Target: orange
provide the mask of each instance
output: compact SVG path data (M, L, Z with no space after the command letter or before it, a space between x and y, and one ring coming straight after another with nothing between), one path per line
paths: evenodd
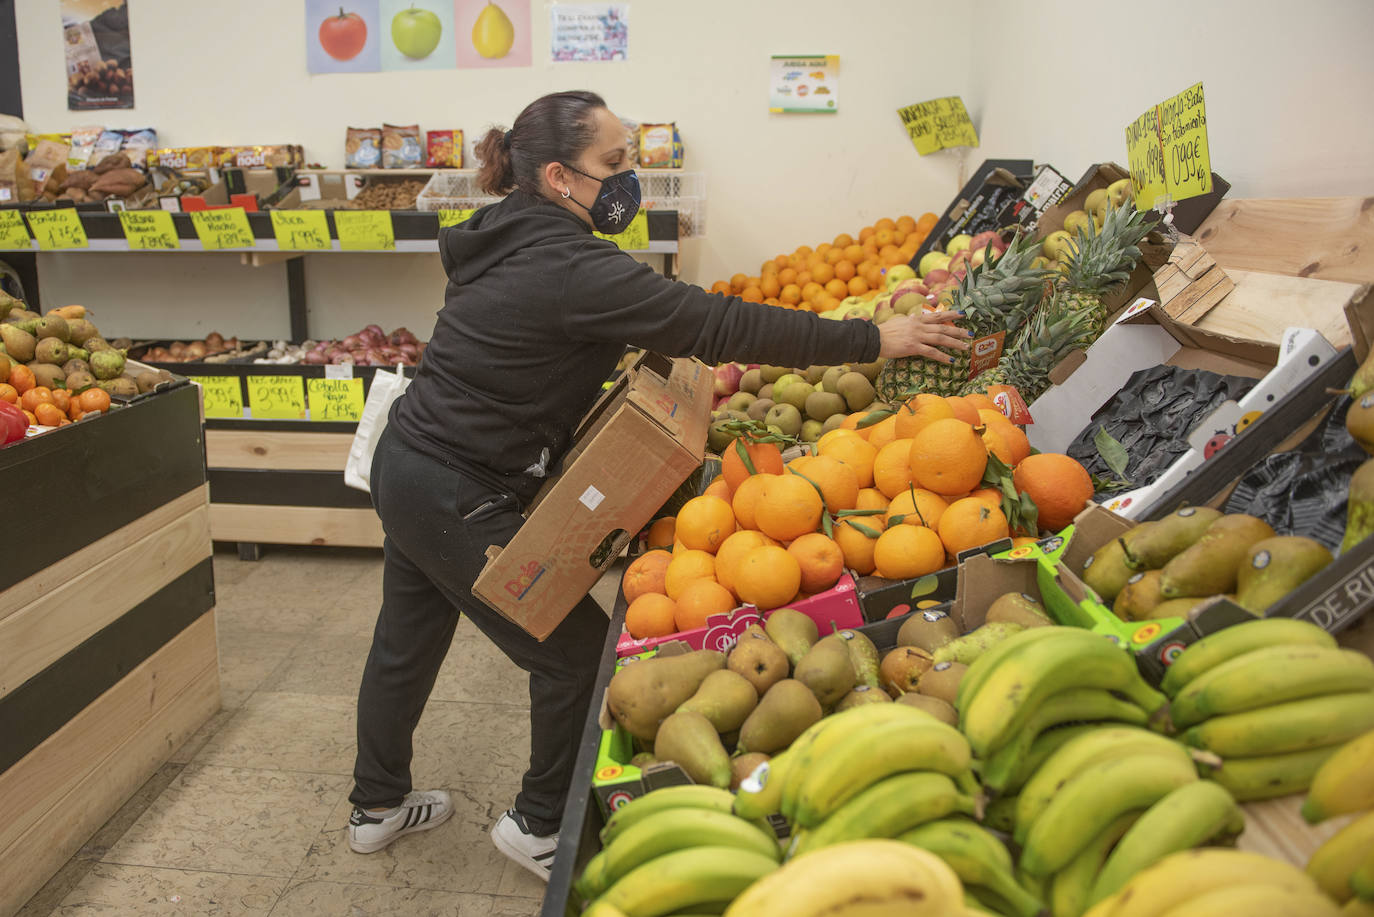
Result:
M798 592L801 581L801 569L797 559L785 549L778 546L766 545L749 550L735 571L735 585L741 600L762 609L776 608L791 602Z
M876 291L882 289L884 285L884 273L883 266L876 263L871 263L862 273L863 278L868 287Z
M798 257L805 258L809 256L813 253L813 249L806 245L799 245L795 251L795 253Z
M989 396L984 393L973 393L961 396L974 407L977 411L990 410L1002 414L996 404ZM1002 419L1007 419L1003 413Z
M768 537L759 532L745 529L736 532L727 538L715 555L715 576L718 583L735 593L735 571L745 555L754 548L773 543Z
M889 231L896 228L895 222L889 218L881 218L875 222L874 226L876 230L880 231L885 230Z
M1069 525L1094 494L1093 484L1087 471L1074 459L1066 455L1055 453L1041 453L1028 456L1017 465L1013 472L1013 482L1017 490L1028 495L1037 506L1040 529L1057 532Z
M860 510L880 510L885 513L890 502L890 498L876 488L864 488L859 491L855 509ZM881 515L868 518L881 519Z
M781 285L774 273L763 277L762 276L759 288L765 298L770 298L777 297L781 289Z
M953 408L941 397L930 393L919 393L897 409L895 431L897 439L910 439L935 420L953 418Z
M867 440L878 451L896 439L896 415L890 415L874 424L870 425Z
M977 425L981 422L976 408L960 396L947 396L945 400L951 408L954 417L971 425Z
M1006 440L1001 434L999 425L988 425L979 427L984 444L989 454L994 455L1005 464L1009 466L1014 465L1010 448L1006 445Z
M746 452L753 467L753 473L768 474L783 474L784 467L779 448L776 444L769 442L751 442L741 438L736 440L722 454L722 468L720 477L726 482L732 492L736 491L751 472L740 453L742 449Z
M808 284L812 282L813 278L809 269L802 269L798 274L795 282L799 286L804 288Z
M736 531L736 522L730 502L717 496L702 495L688 500L678 513L675 530L676 536L688 549L704 551L713 554L724 540Z
M844 299L848 294L847 283L836 276L825 284L825 291L834 299Z
M894 240L894 234L892 229L888 228L879 228L874 236L874 240L880 248L897 244Z
M1017 536L1012 538L1012 547L1017 548L1034 545L1038 542L1037 538L1030 536Z
M849 280L847 287L850 294L857 296L869 291L869 284L864 278L854 277Z
M740 298L749 302L762 303L765 297L761 289L755 286L748 286L740 293Z
M902 524L927 527L936 529L948 505L944 498L928 490L920 488L910 488L895 496L891 501L884 519L885 524L893 524L898 516L903 517Z
M73 397L69 391L65 389L57 389L52 392L52 403L61 411L65 414L69 411L72 398Z
M846 295L847 293L847 284L857 274L856 262L847 259L839 261L835 266L835 278L846 284Z
M668 516L652 521L646 536L647 545L651 549L670 549L675 540L675 517Z
M1031 447L1027 435L1020 427L1009 423L997 429L1010 451L1012 460L1009 464L1014 467L1026 459L1031 454Z
M856 243L846 247L844 251L844 259L851 262L853 265L857 265L864 260L865 254L863 246Z
M972 491L968 496L972 498L985 500L989 502L1000 509L1002 504L1002 492L989 486Z
M896 228L908 234L914 231L917 225L916 220L908 215L902 215L895 222Z
M757 503L766 480L774 475L761 472L757 475L749 476L736 488L731 501L737 524L745 529L757 529L757 524L755 515Z
M844 558L842 550L832 539L821 533L809 533L793 541L786 549L798 562L801 576L800 591L813 594L833 587L843 572Z
M742 273L736 273L729 281L732 292L737 294L743 291L748 282L748 276Z
M817 297L825 292L822 284L814 280L802 286L802 299L807 302L813 302Z
M0 383L0 399L11 404L18 404L20 396L16 389L11 385L7 383Z
M870 440L864 440L857 437L832 437L823 444L817 442L817 455L822 458L830 457L852 468L857 479L857 488L870 487L874 482L873 468L878 450L871 442L872 433L878 428L869 426Z
M918 231L928 234L934 227L937 223L939 218L936 214L929 212L925 212L916 222L916 227Z
M777 273L777 278L779 283L785 286L794 283L797 275L797 271L790 267L785 267Z
M813 277L814 282L822 285L826 284L835 277L835 271L832 264L822 262L814 267L811 272Z
M973 497L969 497L953 502L941 517L938 529L939 536L949 554L956 557L960 552L1006 537L1010 534L1007 520L999 508L991 505L985 500Z
M731 499L731 493L727 482L722 478L718 476L703 491L702 496L714 496L729 502Z
M19 402L22 409L31 412L35 412L39 404L47 404L51 405L53 401L51 389L43 386L36 386L23 393Z
M767 477L755 507L755 520L760 531L779 541L789 541L818 528L824 507L821 497L809 483L793 473Z
M58 408L54 404L45 402L38 405L34 411L34 414L39 424L46 426L58 426L62 421L66 419L65 414Z
M801 288L795 283L789 283L782 287L779 297L780 302L792 305L799 303L802 297Z
M881 247L879 254L879 259L884 266L893 266L902 263L904 260L901 249L896 244L889 244Z
M834 248L843 249L855 243L853 237L846 233L841 233L834 238L832 244Z
M787 255L779 254L773 260L775 267L780 271L789 267L789 260Z
M900 525L886 530L879 536L874 547L875 572L878 576L890 579L909 579L927 575L942 569L945 564L945 548L940 536L929 528Z
M842 248L832 247L826 253L824 257L824 263L832 267L844 258L844 252Z
M110 398L108 393L98 388L91 388L81 393L78 398L80 409L83 413L102 412L108 409L110 405Z
M628 565L622 579L622 589L628 602L633 602L642 595L653 593L666 594L665 579L666 570L673 558L672 554L666 550L656 549L649 551L637 558Z
M860 487L860 481L853 467L827 453L797 459L789 466L792 471L818 486L824 496L826 508L832 513L845 509L855 508ZM850 437L849 440L867 446L866 442Z
M716 281L709 290L714 293L729 294L733 292L729 281Z
M911 474L909 460L911 439L897 439L879 449L875 457L873 467L874 486L890 500L906 490L911 480Z
M698 550L684 549L675 552L665 572L665 591L669 597L676 599L691 580L701 578L714 579L714 558L712 554Z
M25 410L23 413L27 420L29 426L33 426L37 425L37 418L32 412Z
M950 495L966 493L979 485L987 466L987 451L982 440L970 424L951 418L932 422L913 437L909 459L913 480L921 486L938 494Z
M36 380L32 370L21 364L16 364L12 366L8 380L8 384L21 396L36 385Z
M834 540L843 553L845 565L860 575L868 575L874 571L874 550L877 537L871 537L847 520L834 525ZM854 523L876 533L881 531L881 517L854 517Z
M858 240L861 244L866 241L876 233L876 228L873 226L866 226L859 231Z
M647 593L630 602L626 611L625 622L626 629L631 636L637 639L666 636L678 632L676 623L677 603L665 595L654 593Z
M824 440L830 435L838 432L853 435L866 439L870 434L871 427L859 428L858 423L867 415L863 412L856 412L846 416L839 427L829 433L822 436L820 440Z
M693 580L683 589L676 601L677 608L675 618L676 630L680 632L705 627L710 616L730 613L736 606L735 597L730 591L714 580L702 578Z
M760 277L770 274L776 275L780 269L778 264L774 260L770 259L763 262L760 267Z

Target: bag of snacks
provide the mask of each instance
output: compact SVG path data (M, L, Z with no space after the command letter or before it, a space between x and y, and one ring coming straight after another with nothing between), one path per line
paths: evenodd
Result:
M381 161L381 130L374 128L363 129L351 127L347 129L345 152L345 168L378 168Z
M17 148L11 148L0 152L0 204L14 203L20 200L19 190L18 171L21 161L21 151Z
M661 123L657 124L641 124L639 135L639 165L644 168L681 168L683 164L683 150L679 134L674 123Z
M94 144L88 163L88 167L95 167L106 157L120 152L125 138L123 131L104 129Z
M124 130L120 151L127 154L132 164L138 168L146 168L150 155L154 153L157 147L157 134L153 128Z
M426 133L427 149L426 166L430 168L461 168L463 157L463 130L433 130Z
M402 126L384 124L382 128L382 168L397 168L401 169L418 168L423 164L425 156L422 150L418 125Z
M97 141L104 132L104 128L96 126L73 128L70 150L68 156L68 167L72 170L81 170L88 167Z

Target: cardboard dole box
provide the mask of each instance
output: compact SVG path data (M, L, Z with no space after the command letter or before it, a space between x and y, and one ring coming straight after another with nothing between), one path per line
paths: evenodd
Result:
M535 637L543 641L591 587L637 531L701 462L706 440L714 378L708 366L695 359L673 359L648 352L601 396L582 422L563 461L563 470L544 485L527 513L526 521L505 548L490 546L487 551L488 560L473 587L474 594Z

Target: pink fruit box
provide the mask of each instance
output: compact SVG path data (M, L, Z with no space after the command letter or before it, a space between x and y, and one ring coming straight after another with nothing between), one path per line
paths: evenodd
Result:
M625 633L621 634L616 649L618 658L639 654L669 641L682 641L692 649L729 650L748 626L762 623L772 611L760 612L755 606L746 604L728 613L707 618L707 626L665 636L636 639ZM854 581L849 574L844 574L833 588L786 606L808 615L816 622L821 634L861 626L864 622Z

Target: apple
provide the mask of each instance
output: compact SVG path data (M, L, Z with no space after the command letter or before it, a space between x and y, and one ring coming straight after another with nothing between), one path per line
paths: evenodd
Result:
M788 387L795 383L805 383L804 378L799 374L789 372L779 377L773 384L772 396L775 401L783 394Z
M1124 178L1112 183L1107 189L1108 200L1113 207L1120 207L1127 200L1133 197L1133 187L1131 178Z
M1071 235L1062 229L1051 233L1042 241L1042 253L1045 257L1056 260L1072 241Z
M1076 236L1080 228L1091 231L1093 224L1093 218L1086 211L1076 210L1066 215L1063 221L1062 229L1072 236Z
M739 363L725 363L714 368L714 392L717 397L731 395L740 390L740 381L744 371Z
M899 264L888 268L885 277L886 289L890 291L894 290L898 284L916 278L916 272L907 264Z
M416 8L412 6L397 13L391 22L391 35L394 46L406 57L417 60L425 58L433 52L438 45L442 34L442 26L439 17L429 10Z
M947 244L945 249L946 253L952 257L958 252L969 247L973 237L966 233L961 233L951 238Z
M918 265L918 273L923 279L928 277L929 273L934 270L947 270L950 260L950 256L940 251L931 251L922 257Z
M1000 254L1006 251L1007 245L996 231L984 231L972 237L969 247L974 253L985 251L990 244L996 253Z
M1104 212L1109 202L1109 197L1107 189L1098 188L1089 193L1084 201L1083 210L1096 217Z
M941 268L931 271L923 277L923 281L929 290L937 286L946 283L952 279L952 274L946 269Z
M967 269L973 252L968 248L964 248L957 252L951 259L947 268L952 273L957 272L960 268Z

